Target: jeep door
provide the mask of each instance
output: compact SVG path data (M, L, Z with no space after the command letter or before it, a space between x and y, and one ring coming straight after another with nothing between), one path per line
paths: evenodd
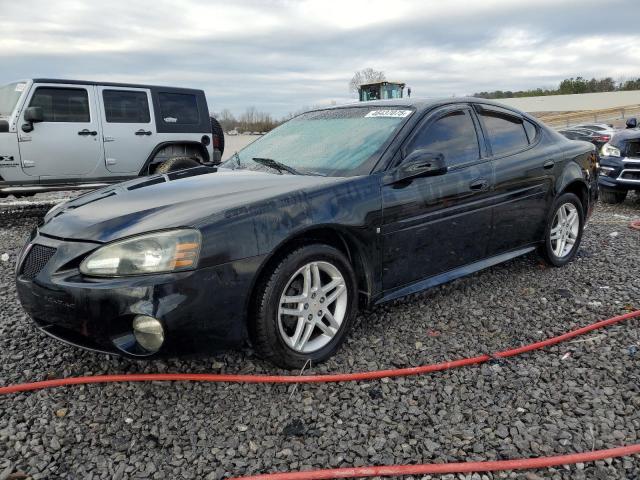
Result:
M103 123L103 136L106 168L111 172L137 175L158 142L155 125L150 89L101 86L97 88Z
M406 158L413 150L420 149L444 156L448 171L442 175L416 178L382 186L383 208L383 289L388 290L400 287L479 260L485 257L491 225L491 190L493 183L492 165L486 157L483 142L479 141L477 120L468 104L456 104L443 107L429 114L407 141L402 149L402 157Z
M21 112L18 123L18 137L23 169L26 174L45 180L62 180L66 178L91 177L103 158L103 150L100 138L100 122L95 100L95 87L89 85L63 84L38 84L33 86L25 103L25 107L41 107L43 116L41 122L32 124L33 130L28 132L28 124L24 119L24 108Z

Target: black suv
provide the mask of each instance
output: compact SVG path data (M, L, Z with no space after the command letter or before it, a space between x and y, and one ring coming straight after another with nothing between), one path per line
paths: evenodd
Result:
M602 200L606 203L616 204L624 201L629 190L640 191L640 129L630 128L614 135L610 141L602 147L599 174L599 184Z

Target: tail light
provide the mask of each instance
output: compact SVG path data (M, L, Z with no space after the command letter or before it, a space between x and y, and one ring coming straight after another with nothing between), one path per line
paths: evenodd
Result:
M593 138L593 140L601 142L605 142L605 143L609 141L611 137L608 135L595 135Z
M219 135L214 134L212 135L213 141L213 148L217 150L221 149L220 148L220 140L218 136Z

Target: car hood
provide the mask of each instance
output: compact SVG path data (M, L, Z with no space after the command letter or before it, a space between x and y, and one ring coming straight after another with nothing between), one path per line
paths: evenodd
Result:
M150 231L181 227L196 227L217 214L289 193L348 180L342 177L331 177L283 175L245 170L212 169L201 167L165 175L159 175L133 180L91 192L53 208L46 216L43 225L39 227L39 232L46 235L64 239L106 242Z

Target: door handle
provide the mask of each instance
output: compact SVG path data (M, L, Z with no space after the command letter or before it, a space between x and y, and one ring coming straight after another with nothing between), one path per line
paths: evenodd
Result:
M550 169L554 167L555 163L555 161L553 160L549 160L543 164L543 168L546 169Z
M483 178L473 181L469 186L470 190L475 191L485 191L489 188L489 183L487 179L481 179Z
M144 135L148 136L152 135L152 132L150 131L146 131L143 129L141 129L137 131L136 130L135 135L140 135L138 136Z
M84 129L80 131L79 130L78 135L85 136L87 136L92 135L90 136L95 136L97 135L97 131L91 131L87 129Z

